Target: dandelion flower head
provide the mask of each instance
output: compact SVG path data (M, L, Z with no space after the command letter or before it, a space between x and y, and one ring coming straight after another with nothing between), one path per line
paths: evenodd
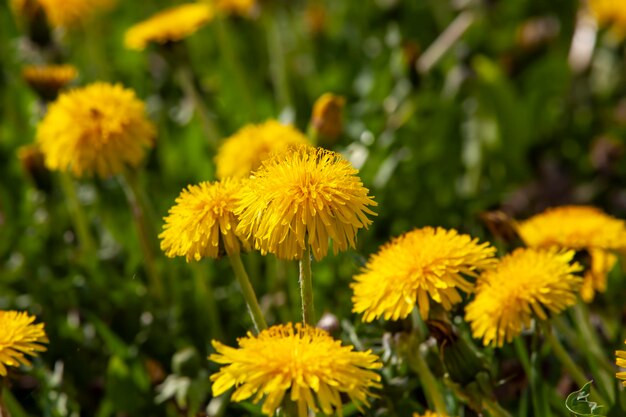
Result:
M218 178L234 177L239 178L247 178L251 173L259 168L264 160L268 158L271 154L285 151L291 146L308 144L308 139L293 126L282 124L275 120L269 120L263 123L246 125L233 135L227 138L220 147L215 159Z
M45 13L48 23L53 27L74 27L84 22L98 11L106 9L111 7L115 4L115 0L11 0L11 7L15 15L20 16L32 16L42 9Z
M24 312L10 311L0 311L0 349L0 376L7 376L7 367L17 367L21 365L31 365L25 355L35 356L46 350L44 343L49 343L44 330L44 324L33 324L35 317Z
M162 44L179 41L191 35L214 18L214 11L212 7L205 3L189 3L169 8L162 11L128 29L125 34L125 45L128 49L143 50L150 43L155 43Z
M182 191L176 200L176 204L169 210L169 214L165 219L164 231L159 235L161 242L161 247L168 257L185 256L187 261L199 260L205 257L217 258L224 251L228 254L239 254L242 243L235 234L237 219L233 211L238 200L237 194L242 185L242 180L226 179L218 182L203 182L197 185L191 185Z
M617 366L622 368L626 368L626 351L622 350L618 350L615 352L616 356L616 364ZM622 385L626 387L626 372L624 371L619 371L621 372L616 373L616 377L621 380L622 380Z
M422 415L418 413L413 413L413 417L448 417L447 415L441 414L428 410Z
M59 90L63 88L77 77L78 73L77 69L71 65L52 65L50 66L25 66L22 70L22 77L28 84L31 88L43 96L51 98L57 94Z
M545 248L553 247L578 250L586 250L590 256L590 268L585 274L585 280L581 290L581 295L585 301L592 301L596 290L602 292L606 289L606 276L613 267L617 259L610 251L619 251L626 247L626 222L610 216L595 207L585 206L563 206L550 209L518 224L517 229L520 236L527 246Z
M617 37L622 38L626 35L626 3L620 0L589 0L588 3L592 14L600 26L610 27Z
M360 409L362 405L369 405L368 396L373 396L369 389L380 388L380 376L374 371L382 367L380 359L370 351L358 352L351 346L342 346L341 342L332 338L325 330L299 324L275 325L256 336L250 334L238 340L238 348L229 347L213 340L213 345L217 352L208 358L212 361L223 365L219 372L211 376L214 397L234 388L231 400L238 402L251 398L255 404L263 400L262 413L273 416L288 391L290 399L296 402L302 415L306 415L306 408L329 415L342 415L341 393L347 395Z
M583 279L576 274L583 269L578 263L572 263L576 251L559 251L555 249L530 249L520 248L503 258L495 268L484 271L477 281L475 298L466 306L466 319L470 324L473 336L477 338L482 338L485 345L501 346L512 341L514 337L520 334L524 328L529 328L533 315L542 320L546 320L549 313L558 313L576 303L578 292Z
M495 248L486 243L480 243L468 235L460 234L456 231L440 228L424 227L404 234L383 245L376 254L372 255L351 286L354 293L352 299L354 312L363 314L363 320L369 322L381 317L387 320L397 320L407 317L417 304L423 319L428 317L431 299L440 304L447 310L462 300L459 290L469 293L473 290L473 284L462 275L476 276L478 270L491 267L496 261L494 257Z
M45 157L47 167L52 170L68 170L78 177L96 173L103 178L120 173L128 166L135 167L143 161L147 149L153 146L155 135L155 128L146 117L144 103L136 97L134 92L119 85L98 82L82 88L71 90L60 95L57 100L50 105L46 115L39 125L37 131L37 140Z
M368 227L371 221L366 214L375 215L367 206L377 206L357 175L358 171L339 154L310 146L300 146L288 152L276 154L263 162L263 166L255 172L242 191L240 201L235 211L240 217L238 232L253 240L255 248L264 253L272 253L281 259L301 259L309 244L317 261L328 253L330 239L332 240L334 253L355 247L356 234L359 229Z
M346 98L329 93L325 93L317 99L314 104L311 119L311 123L315 132L323 137L331 140L335 140L340 136L343 131L343 112Z

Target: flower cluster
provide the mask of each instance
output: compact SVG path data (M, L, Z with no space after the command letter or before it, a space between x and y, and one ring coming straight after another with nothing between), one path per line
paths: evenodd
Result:
M612 217L594 207L584 206L563 206L550 209L518 224L517 229L520 236L527 246L538 248L548 248L552 247L582 251L586 251L590 258L589 267L585 273L585 279L581 288L581 296L586 301L591 301L596 291L604 292L606 288L606 276L613 267L617 259L613 252L625 250L626 246L626 222Z

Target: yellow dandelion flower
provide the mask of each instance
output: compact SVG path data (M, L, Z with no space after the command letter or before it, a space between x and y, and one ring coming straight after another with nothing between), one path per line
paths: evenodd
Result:
M418 413L413 413L413 417L448 417L448 416L444 414L441 414L428 410L422 415L421 415Z
M533 314L540 320L546 320L549 312L556 314L576 303L578 291L582 283L582 278L573 274L582 270L580 264L572 263L576 251L564 251L520 248L503 258L496 267L483 272L477 281L475 298L466 306L466 319L470 324L473 336L482 339L484 344L500 347L505 343L511 342L513 338L521 333L524 328L529 328Z
M241 242L235 234L237 219L233 211L238 200L237 194L242 185L242 180L226 179L219 182L203 182L197 185L191 185L180 194L165 220L164 230L158 237L162 239L161 247L168 257L185 256L187 261L198 260L204 257L217 258L224 249L227 254L235 254L240 252Z
M112 7L115 2L114 0L36 0L44 10L47 19L50 25L54 27L70 27L75 26L85 21L92 16L98 11Z
M240 217L238 232L254 241L255 247L263 253L273 253L281 259L301 259L308 243L317 261L328 253L329 240L333 240L333 249L335 253L355 246L355 238L358 230L372 223L365 214L376 215L367 206L377 206L357 175L357 171L340 154L309 146L301 146L286 153L277 154L265 161L242 190L240 201L235 211Z
M397 320L407 317L417 304L422 317L427 319L430 306L430 299L440 304L448 311L453 305L461 301L459 289L467 293L473 291L473 284L465 279L463 275L476 276L476 270L491 267L496 261L494 257L495 248L486 243L480 243L468 235L460 234L456 231L440 228L424 227L404 234L383 245L376 254L372 255L359 275L355 276L355 282L351 284L354 294L352 298L354 312L363 314L363 320L369 322L381 317L387 320Z
M626 351L620 350L615 351L616 357L616 364L618 367L625 368L626 366ZM622 385L626 387L626 374L625 370L620 372L616 373L616 377L621 380L622 380Z
M262 413L273 416L288 390L290 399L298 404L300 415L306 415L306 408L329 415L342 415L342 405L341 394L346 394L361 410L361 405L369 406L368 396L373 396L369 389L380 388L380 376L373 371L382 367L380 359L370 351L356 352L352 346L344 346L321 329L299 324L274 325L257 336L248 333L247 337L238 339L238 348L229 347L213 340L213 345L217 352L209 357L211 361L224 365L219 372L211 376L213 395L217 396L235 387L231 400L238 402L251 398L255 404L263 399Z
M212 0L217 10L219 10L225 13L233 14L237 14L241 16L249 16L252 12L256 6L256 0Z
M618 259L611 252L626 248L626 223L608 215L595 207L583 206L563 206L550 209L518 224L517 229L519 235L528 247L548 248L552 247L587 251L591 258L591 266L585 274L585 280L581 290L581 297L588 302L592 300L596 291L603 292L606 288L606 277Z
M37 139L45 158L46 164L50 170L68 170L77 176L97 174L102 177L106 177L123 172L125 166L135 167L143 161L147 148L152 147L155 136L155 128L145 115L144 103L138 99L133 91L122 86L99 82L61 94L57 100L49 106L48 112L39 125L37 131Z
M35 317L31 316L24 312L10 311L0 311L0 353L0 376L7 376L7 367L16 367L22 365L31 365L25 355L36 356L47 349L42 344L49 342L44 330L44 324L33 324Z
M125 46L129 49L142 50L150 43L157 43L162 44L179 41L193 34L208 22L214 18L214 9L205 3L189 3L164 10L141 22L128 29L125 34Z
M222 178L232 177L239 178L248 178L251 172L256 171L267 158L273 153L278 153L287 150L290 146L308 144L308 138L291 125L284 125L275 120L269 120L260 124L250 124L243 127L233 135L227 138L220 147L215 158L217 177Z
M314 105L311 118L311 124L315 132L324 138L331 140L335 140L343 133L343 112L346 98L329 93L325 93L317 99Z
M588 4L592 13L599 25L611 28L617 37L622 38L626 35L626 3L620 0L589 0Z
M44 98L54 98L60 90L77 77L78 73L76 68L71 65L54 65L50 66L25 66L22 70L22 77L34 91Z

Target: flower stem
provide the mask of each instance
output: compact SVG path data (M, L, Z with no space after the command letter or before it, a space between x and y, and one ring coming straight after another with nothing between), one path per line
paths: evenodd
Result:
M96 246L89 230L88 222L81 204L77 196L75 186L71 177L66 173L60 173L60 183L67 202L68 209L72 218L82 252L83 257L90 261L95 260L97 256L96 251Z
M0 379L2 382L0 385L0 417L11 417L11 415L7 409L4 403L3 395L5 390L4 384L4 380Z
M258 302L256 295L243 265L240 255L237 253L235 254L229 254L228 256L232 267L241 289L254 325L257 331L265 330L267 326Z
M421 354L419 344L415 343L411 343L409 350L409 365L417 374L421 382L422 387L424 390L429 401L439 415L447 415L447 410L443 396L439 390L439 386L435 378Z
M149 212L148 205L140 188L137 179L136 173L127 170L123 172L120 182L126 195L137 231L139 241L143 256L144 266L149 282L151 291L157 300L161 300L163 296L164 292L162 283L158 275L155 262L154 249L153 250L156 235L149 226L147 217Z
M556 357L574 380L579 387L584 386L589 380L585 374L574 361L558 339L553 333L551 325L545 321L540 321L546 339ZM595 390L595 396L599 403L606 405L610 404Z
M310 247L306 248L300 260L299 279L301 295L303 323L312 326L316 325L315 317L311 271L311 262Z
M496 400L492 400L491 398L485 397L483 400L483 404L484 406L492 417L512 417L510 413L503 408Z
M606 356L598 342L599 336L592 326L589 311L585 303L580 302L573 307L574 321L576 327L581 337L584 341L582 349L591 368L592 372L604 394L606 394L613 403L615 391L613 389L614 379L613 375L614 371L613 364L606 360Z

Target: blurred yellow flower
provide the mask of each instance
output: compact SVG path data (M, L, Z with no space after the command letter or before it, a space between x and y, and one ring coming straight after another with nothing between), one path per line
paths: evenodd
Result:
M260 124L250 124L245 126L224 141L220 147L215 158L217 174L218 178L234 177L239 178L248 178L252 172L258 169L264 160L274 153L282 152L295 145L307 144L309 139L291 125L284 125L275 120L269 120Z
M455 304L461 301L459 289L467 293L472 292L473 284L465 279L462 275L476 276L477 270L491 267L496 261L494 257L496 249L487 243L478 244L478 239L472 239L469 235L461 234L454 230L447 230L440 228L424 227L404 234L383 245L376 254L372 255L351 286L354 292L352 299L354 312L363 314L363 320L369 322L381 317L387 320L397 320L407 317L417 304L421 315L425 320L428 316L431 299L448 310Z
M329 93L325 93L317 99L314 105L311 118L311 123L312 127L317 134L322 137L331 140L335 140L343 133L343 112L346 98Z
M300 416L307 415L307 408L329 415L342 415L342 403L341 394L346 394L361 410L361 405L369 405L368 396L372 396L370 389L381 387L379 375L373 371L382 367L380 359L369 351L356 353L351 346L342 346L341 342L334 339L324 330L299 324L274 325L257 336L248 333L247 337L238 339L239 348L232 348L213 340L213 345L217 352L209 357L211 361L224 365L219 372L211 376L213 395L218 396L235 387L231 399L237 402L252 398L255 404L263 400L262 413L273 416L288 391L290 399L297 403Z
M623 38L626 34L626 2L619 0L588 0L589 6L593 15L601 26L610 27L618 37Z
M128 166L135 167L143 161L147 148L152 147L155 136L155 128L145 115L144 103L136 97L134 92L119 85L99 82L61 94L57 100L50 105L46 115L39 125L37 131L37 140L45 157L46 164L50 170L68 170L77 176L97 174L103 178L120 173Z
M256 5L256 0L210 0L215 5L216 9L221 11L227 13L237 14L243 16L249 16L252 12Z
M447 415L441 414L428 410L422 415L421 415L418 413L413 413L413 417L448 417Z
M355 238L358 230L372 223L365 214L376 215L367 206L377 206L357 175L358 171L339 154L310 146L300 146L288 152L276 154L264 162L262 167L256 171L242 191L240 201L235 211L240 217L238 232L254 241L255 248L264 253L272 253L281 259L301 259L309 244L317 261L327 254L331 239L334 252L343 251L355 246Z
M198 260L204 257L218 258L224 251L228 254L235 254L240 252L241 242L235 234L237 219L233 212L235 205L238 200L237 194L242 185L242 180L226 179L219 182L203 182L197 185L191 185L184 189L176 200L176 204L169 211L169 216L165 217L164 231L158 237L162 239L161 248L168 257L185 256L187 261Z
M476 295L466 308L466 319L470 324L473 336L482 339L484 344L500 347L505 343L509 343L525 328L529 328L533 315L542 320L547 320L549 312L556 314L576 303L578 291L582 283L582 278L573 274L582 270L581 266L574 262L575 250L559 251L555 249L531 249L519 248L502 259L497 266L482 273L477 282L475 290Z
M214 18L214 9L207 4L203 3L190 3L166 9L139 23L133 26L126 31L124 40L125 46L129 49L142 50L150 43L157 43L162 44L179 41L194 33L208 22Z
M99 10L103 10L111 7L115 4L116 0L11 0L11 7L15 15L19 16L32 18L37 13L40 8L43 8L48 22L53 27L70 27L75 26L85 21Z
M44 352L46 348L43 344L49 342L44 330L44 324L33 324L35 317L25 312L9 311L0 311L0 376L7 376L7 367L16 367L22 365L31 365L25 355L37 356L39 352Z
M626 223L622 220L611 217L595 207L585 206L563 206L550 209L518 224L517 229L518 233L527 246L543 248L555 247L564 249L585 250L590 254L590 266L585 273L585 280L581 289L581 297L588 302L592 300L596 291L602 292L606 290L606 277L618 259L611 252L626 249Z
M25 66L22 70L22 78L28 83L31 88L44 98L54 98L60 90L77 77L78 73L76 68L71 65L52 65L50 66Z
M616 364L618 367L625 368L626 366L626 351L620 350L615 351L616 357ZM620 372L616 373L616 377L621 380L622 380L622 385L626 387L626 374L625 370Z

